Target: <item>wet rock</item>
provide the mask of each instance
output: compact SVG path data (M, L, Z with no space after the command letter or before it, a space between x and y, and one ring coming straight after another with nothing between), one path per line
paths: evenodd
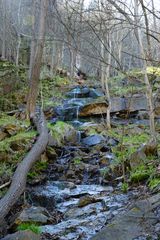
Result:
M149 199L145 200L137 201L131 208L131 209L124 214L120 216L115 217L115 219L109 224L105 227L98 234L91 238L93 240L101 240L99 239L107 240L109 239L116 240L118 235L118 240L131 240L145 233L145 234L150 233L153 229L153 227L157 221L158 220L154 214L152 210L151 202L150 203Z
M31 206L33 207L23 209L23 210L19 216L15 221L15 224L18 225L25 222L33 222L41 224L45 224L49 221L51 217L46 209L42 207L37 207Z
M83 207L92 203L94 203L102 200L98 199L97 199L92 196L87 195L89 196L84 196L80 198L78 203L78 207Z
M108 106L108 102L103 98L101 101L101 98L98 98L98 100L91 102L93 103L87 104L84 106L80 108L79 115L81 117L86 117L95 115L99 115L106 114Z
M91 88L89 94L90 97L92 98L96 98L104 96L104 94L101 89L97 89Z
M101 143L105 141L106 139L102 136L98 134L94 135L92 135L87 137L83 139L82 138L82 143L89 146L93 146Z
M19 231L13 234L10 234L3 238L1 239L4 240L40 240L40 235L38 234L33 233L32 231L26 230L24 231Z
M90 91L91 90L87 87L82 87L84 88L78 87L71 90L71 91L67 93L67 97L74 98L82 98L89 97Z
M70 106L66 105L68 106L64 106L56 107L55 110L56 114L57 114L59 119L63 121L71 121L75 118L77 117L77 113L79 108L79 106L75 105L77 106L72 106L72 105Z

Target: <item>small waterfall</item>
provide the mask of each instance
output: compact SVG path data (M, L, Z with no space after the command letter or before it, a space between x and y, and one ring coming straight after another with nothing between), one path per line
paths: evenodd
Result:
M80 106L77 106L76 113L76 121L80 120L79 119L79 112Z
M81 131L77 131L77 142L80 143L81 139Z
M80 91L79 87L76 87L73 91L74 94L73 99L75 100L77 96L77 95Z

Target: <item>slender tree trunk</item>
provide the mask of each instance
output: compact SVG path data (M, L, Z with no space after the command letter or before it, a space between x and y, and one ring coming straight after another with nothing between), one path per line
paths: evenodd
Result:
M138 23L139 20L138 15L138 0L135 0L135 20L137 28L138 38L140 50L143 61L143 66L144 80L146 87L146 95L148 104L149 112L150 128L151 136L156 140L155 124L154 117L155 117L153 103L153 97L152 88L149 81L147 71L147 62L144 48L142 40L142 33Z
M147 14L146 9L144 3L144 1L143 0L139 0L141 4L144 16L145 22L146 31L147 45L147 55L149 56L145 56L148 58L149 62L149 64L152 58L151 43L150 34L149 23Z
M105 91L105 63L104 65L105 54L104 41L102 38L100 45L101 43L101 82L102 90Z
M107 126L109 130L111 127L110 113L111 107L111 101L108 82L110 76L111 60L112 43L112 40L109 38L111 37L109 33L108 35L108 40L109 44L108 42L109 47L108 60L108 66L106 68L105 83L106 96L108 101L108 105L109 103L107 110L107 116L106 118L107 122Z
M36 15L37 0L35 0L33 3L33 8L32 15L33 19L32 26L32 36L30 48L30 53L29 68L28 76L29 82L30 83L32 73L32 69L34 62L35 53L36 41L36 31L37 15L36 17L37 13Z
M29 90L27 102L27 111L29 115L32 118L34 116L35 112L36 101L38 94L39 82L41 63L42 57L44 44L45 30L45 22L47 11L48 4L48 0L41 0L40 9L40 15L39 30L35 53L34 60L31 72L31 76Z
M17 49L16 56L16 66L20 65L19 64L19 57L21 42L21 36L20 32L21 28L20 23L20 16L21 6L22 0L19 1L18 14L18 25L20 29L17 31L19 31L18 34Z
M2 9L3 13L3 17L2 15L3 19L3 23L2 38L2 59L5 59L6 57L6 0L2 0L2 4L3 10Z

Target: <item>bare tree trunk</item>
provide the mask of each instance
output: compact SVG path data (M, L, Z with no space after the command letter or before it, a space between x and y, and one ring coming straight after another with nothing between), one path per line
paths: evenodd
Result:
M151 0L152 4L152 10L153 16L154 28L156 32L157 30L157 23L155 15L155 9L154 0Z
M16 66L20 65L19 64L19 55L21 43L21 37L20 30L21 30L20 23L20 16L21 6L22 0L19 1L18 14L18 25L20 29L18 31L19 31L18 34L18 41L16 42L18 42L17 46L16 59Z
M75 48L74 50L71 46L70 48L70 77L71 79L74 77L75 65L76 59L76 55Z
M108 65L106 69L105 84L106 96L108 101L107 116L106 121L107 119L107 126L109 130L111 127L110 113L111 107L111 101L109 89L108 80L110 76L111 60L112 43L112 40L109 38L112 37L108 34L109 35L108 38L109 46L108 61Z
M6 0L2 0L2 4L3 10L2 9L3 15L3 23L2 38L2 59L5 59L6 57Z
M104 40L102 39L100 44L101 46L101 82L102 90L105 91L105 64L104 63L105 55Z
M48 130L46 126L44 116L42 112L39 116L38 122L36 118L34 119L39 133L40 134L36 142L30 151L23 160L18 166L12 178L12 182L10 187L6 194L0 201L0 224L3 224L5 216L7 215L11 208L17 201L22 193L24 192L26 184L27 176L28 173L31 168L36 161L38 160L40 156L44 151L47 145L48 141Z
M146 9L144 3L144 1L143 0L139 0L141 4L144 16L145 22L146 31L147 45L147 55L149 56L145 56L149 59L150 62L152 58L151 44L150 33L149 27L149 23L147 14Z
M30 54L29 69L28 75L29 83L30 83L32 73L32 69L34 62L35 53L36 41L36 21L37 23L36 19L37 21L36 14L36 10L37 0L35 0L33 3L33 10L32 14L33 18L32 27L32 36L30 50Z
M155 125L154 116L155 118L153 103L153 97L152 88L149 81L147 71L147 62L144 48L142 40L142 33L138 23L139 20L138 15L138 1L140 0L135 0L135 20L137 28L138 37L140 50L141 52L142 59L144 59L143 62L143 66L144 80L146 87L146 94L148 105L149 111L150 129L151 135L155 140L156 138Z
M30 86L28 95L27 104L27 111L29 115L32 118L34 116L35 112L36 101L38 94L39 81L41 64L42 57L44 44L45 30L45 22L47 11L48 4L48 0L41 0L40 9L39 31L38 36L35 53L33 65L31 72Z

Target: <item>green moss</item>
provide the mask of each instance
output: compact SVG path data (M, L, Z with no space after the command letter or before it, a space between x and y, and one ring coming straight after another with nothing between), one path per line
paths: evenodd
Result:
M28 176L29 180L31 180L35 179L40 175L46 170L48 166L48 162L47 160L45 161L40 160L36 162L30 171L27 176Z
M1 180L3 176L4 177L5 174L5 178L10 178L12 176L13 170L13 166L6 163L0 163L0 178Z
M138 182L148 179L150 176L151 174L152 176L155 170L154 167L145 165L139 165L138 167L133 170L132 171L130 174L130 180L133 182Z
M36 136L36 131L32 131L34 130L27 132L21 132L15 135L16 136L12 136L9 138L7 138L0 142L0 151L7 151L10 147L11 143L16 142L23 143L21 142L26 143L29 141L29 140Z
M81 163L82 159L81 157L75 157L73 160L73 161L75 165L79 165Z
M37 225L33 223L22 223L17 227L17 231L20 231L29 230L37 234L40 234L42 232L40 226Z
M0 126L4 126L8 124L12 124L24 127L28 127L30 124L29 120L23 120L23 121L18 119L14 116L10 116L6 114L3 112L0 114Z
M154 178L150 180L149 181L148 185L151 190L152 190L158 186L160 186L160 178Z
M124 182L125 183L122 183L121 189L123 193L127 193L128 191L129 186L128 183Z
M56 124L52 125L53 124L48 123L48 125L47 125L50 130L51 130L51 134L53 138L56 142L57 144L55 145L62 146L64 143L65 137L68 137L66 136L70 133L69 132L73 131L74 128L70 125L62 121L57 121Z

